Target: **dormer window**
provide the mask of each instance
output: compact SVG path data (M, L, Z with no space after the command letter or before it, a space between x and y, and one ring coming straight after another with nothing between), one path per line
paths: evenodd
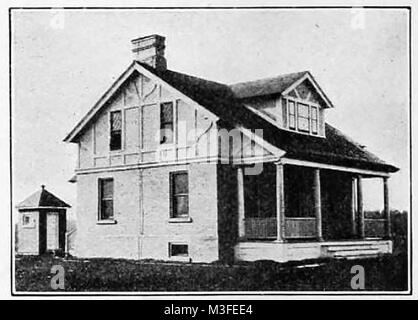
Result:
M318 135L318 105L305 101L302 102L297 99L291 98L286 98L287 103L288 129L294 131L298 131L304 133L315 135Z

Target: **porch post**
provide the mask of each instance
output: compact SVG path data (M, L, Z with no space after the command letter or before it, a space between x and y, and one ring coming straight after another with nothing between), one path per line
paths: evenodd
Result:
M318 169L314 169L314 200L315 212L316 222L317 240L319 241L323 241L322 232L322 222L321 201L321 195L320 174L320 170Z
M244 200L245 202L244 191L244 180L243 167L238 165L237 170L237 200L238 206L237 204L238 212L238 237L241 239L245 237L245 207Z
M357 199L358 219L358 235L362 240L365 236L365 226L364 219L363 200L362 181L362 177L358 175L357 180Z
M384 213L386 221L385 224L385 235L387 238L391 238L391 219L390 215L389 198L388 178L389 177L384 177L383 179L384 199Z
M356 201L357 203L356 194L356 178L353 177L352 180L352 188L351 215L352 236L355 237L357 236L356 215L357 213L356 210Z
M277 223L277 242L283 242L285 238L285 216L284 193L284 171L282 163L277 163L276 166L276 205L277 219L276 217Z

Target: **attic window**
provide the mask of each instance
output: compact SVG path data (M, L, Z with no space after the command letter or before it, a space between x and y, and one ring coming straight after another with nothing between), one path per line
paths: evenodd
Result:
M160 106L160 143L162 144L173 143L173 104L172 102L168 102L166 103L162 103Z
M122 141L121 142L122 136L122 115L121 111L114 111L110 113L110 150L112 151L121 149Z

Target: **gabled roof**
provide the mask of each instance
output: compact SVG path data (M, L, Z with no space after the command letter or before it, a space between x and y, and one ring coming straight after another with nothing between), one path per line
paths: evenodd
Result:
M230 87L237 98L242 99L259 96L264 96L274 94L280 94L298 80L302 78L309 71L301 71L303 72L291 73L282 75L275 77L245 82L238 83L230 85Z
M34 193L16 206L17 209L32 209L53 208L68 208L72 207L48 191L42 186L41 190L39 190Z
M236 98L244 100L250 98L274 95L286 95L304 81L309 81L318 94L324 102L324 107L329 108L333 107L333 104L320 87L312 75L309 71L304 71L300 72L286 74L271 78L267 78L253 81L239 83L231 85L230 86Z
M348 166L356 168L380 171L395 172L399 169L388 164L364 149L329 124L326 124L326 138L306 135L281 129L265 120L251 111L243 105L235 95L231 87L226 85L186 75L169 70L163 71L157 71L147 65L140 64L145 68L149 70L162 79L200 104L205 106L222 120L227 122L232 126L241 125L246 128L252 129L263 128L263 139L276 147L286 151L285 157L329 164Z
M399 169L386 163L362 148L339 131L326 123L326 138L306 135L281 129L256 114L243 105L241 101L246 87L253 94L284 91L305 77L311 77L310 73L306 71L287 75L271 79L257 81L245 84L239 84L230 86L169 70L157 70L143 63L135 62L132 67L138 66L146 70L211 112L224 123L231 127L241 126L248 129L263 129L263 139L274 146L286 152L286 157L302 160L319 162L321 163L347 166L355 168L389 172L394 172ZM262 91L262 84L267 86L270 90ZM81 131L83 125L80 121L77 130ZM72 132L74 138L76 127ZM68 135L66 140L71 141Z

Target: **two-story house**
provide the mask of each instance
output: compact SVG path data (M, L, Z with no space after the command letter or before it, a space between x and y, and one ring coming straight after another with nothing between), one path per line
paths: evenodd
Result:
M166 69L164 36L153 35L132 40L134 60L67 136L64 141L78 144L78 162L76 170L78 225L76 247L76 256L94 257L173 259L198 262L269 259L283 261L325 257L367 257L391 252L388 178L397 168L382 161L325 121L327 109L334 107L311 73L306 71L249 82L227 85L202 79ZM382 179L384 199L384 214L376 220L364 216L362 180L371 178Z

